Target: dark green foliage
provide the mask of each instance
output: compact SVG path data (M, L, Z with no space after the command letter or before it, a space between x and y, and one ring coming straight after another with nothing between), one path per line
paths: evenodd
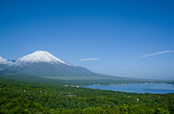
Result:
M109 91L95 90L84 88L69 87L65 87L62 85L54 85L31 83L18 82L6 80L1 79L0 84L0 113L5 114L63 114L170 114L174 114L174 94L163 94L165 95L157 94L142 94L128 93ZM139 98L139 101L136 99Z

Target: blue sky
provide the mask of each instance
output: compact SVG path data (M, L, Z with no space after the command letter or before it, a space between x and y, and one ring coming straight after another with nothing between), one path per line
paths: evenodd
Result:
M127 77L152 78L169 79L174 77L174 6L174 0L96 0L80 0L78 1L58 0L2 0L0 2L0 56L9 59L15 59L37 50L45 50L64 60L72 64L86 67L93 71L101 73Z

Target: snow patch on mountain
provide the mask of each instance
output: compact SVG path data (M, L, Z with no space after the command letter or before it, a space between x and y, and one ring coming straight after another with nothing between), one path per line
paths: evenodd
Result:
M55 63L59 63L67 65L71 65L58 58L46 51L43 51L39 50L41 51L36 51L32 53L22 57L18 59L17 59L15 63L17 64L24 63L33 63L44 62L54 64Z

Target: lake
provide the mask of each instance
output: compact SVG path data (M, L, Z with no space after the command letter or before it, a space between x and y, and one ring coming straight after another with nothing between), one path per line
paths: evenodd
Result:
M94 89L106 90L119 91L125 92L138 93L148 93L159 94L174 93L174 85L170 84L153 83L152 83L144 83L140 84L119 84L103 85L98 85L100 84L96 85L95 84L93 85L89 85L83 87Z

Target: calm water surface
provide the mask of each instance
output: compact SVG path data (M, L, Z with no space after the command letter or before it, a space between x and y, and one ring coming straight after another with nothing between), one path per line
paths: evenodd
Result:
M158 93L163 94L170 93L174 93L174 85L170 84L160 84L149 83L145 84L124 84L112 85L114 84L110 85L88 85L84 87L94 89L108 90L119 91L125 92L138 93L155 93L153 94Z

